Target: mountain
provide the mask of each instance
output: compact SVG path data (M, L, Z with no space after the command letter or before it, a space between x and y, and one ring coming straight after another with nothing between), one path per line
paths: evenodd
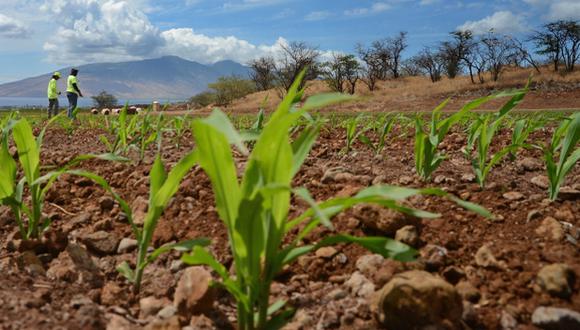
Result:
M248 77L249 68L232 61L222 61L210 65L206 65L174 56L165 56L155 59L115 63L98 63L78 66L79 72L78 78L80 89L86 97L95 95L104 90L122 99L138 98L145 99L157 98L162 99L177 99L188 98L207 89L207 85L216 81L219 77L233 75ZM0 96L13 97L46 97L46 89L52 73L42 75L0 85ZM62 77L58 82L61 91L66 90L66 79L70 71L70 67L60 69Z

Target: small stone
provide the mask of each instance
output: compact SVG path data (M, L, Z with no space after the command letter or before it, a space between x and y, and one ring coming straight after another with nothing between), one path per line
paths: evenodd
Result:
M373 283L368 280L365 276L358 272L354 272L348 280L343 284L348 288L352 294L361 297L366 298L374 293L375 287Z
M474 303L476 303L480 300L481 296L480 292L469 282L467 281L460 281L455 287L462 298L467 301Z
M113 254L117 252L117 246L119 245L120 239L114 235L108 232L104 231L98 231L81 237L80 239L87 247L91 251L100 255L104 255Z
M509 313L505 311L502 311L500 321L500 325L502 330L515 330L517 327L518 323L516 319Z
M335 248L328 246L326 247L322 247L317 250L316 251L315 253L316 257L326 259L330 259L335 256L338 252Z
M541 160L536 158L527 157L522 159L517 162L517 166L521 168L525 171L533 171L540 170L543 168L543 164Z
M355 217L360 220L363 225L379 232L387 236L391 237L395 235L396 231L407 225L421 226L421 221L419 218L404 214L394 210L375 205L363 204L354 207L353 209Z
M448 264L448 251L446 248L436 245L432 244L428 244L420 251L421 259L425 264L427 271L435 271L440 269Z
M559 263L561 264L554 264L543 267L539 272L537 278L538 284L545 290L552 295L563 298L567 298L571 296L572 292L572 287L575 277L574 271L567 265Z
M575 201L579 199L580 199L580 190L572 188L573 187L563 186L565 187L561 187L558 195L558 199L560 200L564 200Z
M172 317L177 313L177 309L176 307L172 305L168 305L168 306L163 307L157 314L158 317L162 319L168 319Z
M557 220L566 222L570 223L574 223L576 218L570 209L566 208L562 208L562 209L557 210L553 217L557 219Z
M210 286L212 278L210 273L202 267L190 267L185 270L180 279L175 290L174 301L174 305L178 310L181 315L188 316L208 312L212 309L215 298L214 291Z
M115 202L114 202L113 198L112 198L108 196L104 196L99 199L99 204L102 212L110 211L113 209L114 205Z
M466 173L461 176L461 181L468 183L470 183L475 182L476 178L476 176L472 173Z
M190 321L190 326L191 330L212 330L217 329L213 321L206 316L204 315L196 315L198 316L193 316Z
M155 315L165 306L169 305L169 301L165 299L159 299L153 296L149 296L139 300L139 305L141 313L141 317L144 318Z
M475 257L475 261L478 266L488 268L494 268L505 269L506 267L505 262L500 262L496 259L488 245L483 245L476 253Z
M117 249L117 253L119 254L128 253L134 250L138 247L138 241L134 239L128 238L122 238Z
M135 326L128 320L124 317L113 313L107 313L106 316L108 320L108 322L106 328L108 330L130 330L138 328Z
M88 297L81 294L77 295L76 295L71 299L70 304L71 307L77 309L82 306L84 305L88 305L93 304L93 301L89 298Z
M461 321L463 309L463 304L460 296L454 287L442 279L423 271L414 271L403 272L397 275L382 288L376 295L371 307L381 325L393 329L422 329L428 326L435 328L461 328Z
M372 254L370 255L364 255L358 258L355 264L357 269L366 276L372 277L375 272L380 268L385 258L378 254Z
M532 315L532 324L540 328L547 330L555 330L580 329L580 313L578 312L563 308L547 307L542 306L535 309Z
M542 189L548 189L550 184L549 181L548 177L543 175L539 175L534 177L529 181L533 184L538 187Z
M419 240L419 235L416 227L411 225L407 225L396 231L395 238L398 241L413 247L416 246Z
M336 312L332 310L328 310L324 311L320 318L318 323L316 326L316 330L321 330L335 328L340 323L339 318Z
M180 324L179 317L177 316L173 316L168 318L156 319L145 327L145 330L181 330L182 328Z
M412 177L408 176L401 176L398 181L400 185L408 185L414 182L414 179Z
M504 193L503 196L504 198L509 200L512 201L520 200L524 198L524 195L521 193L516 191L512 191L510 192Z
M539 227L535 230L536 234L548 240L557 241L563 241L565 232L561 224L557 220L553 218L548 216L542 222Z
M24 269L29 273L34 276L45 276L46 272L42 263L38 256L32 251L24 251L20 256L20 260L22 264Z

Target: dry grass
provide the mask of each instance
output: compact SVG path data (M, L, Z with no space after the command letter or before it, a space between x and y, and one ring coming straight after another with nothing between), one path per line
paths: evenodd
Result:
M533 69L507 69L497 82L488 81L483 84L472 84L468 76L461 76L454 79L443 78L440 82L433 83L426 77L405 77L399 79L379 82L376 91L370 92L362 82L357 88L357 95L362 97L360 101L339 105L326 109L326 111L345 112L425 111L429 111L446 98L450 97L451 101L448 106L448 110L455 110L469 100L500 90L523 87L532 74L534 85L524 102L520 105L520 109L580 109L580 70L564 75L553 72L548 67L544 67L539 74ZM281 99L276 89L252 94L238 100L223 110L233 113L255 113L266 98L266 110L271 112ZM330 91L323 81L310 81L307 86L306 96ZM495 109L500 102L487 104L487 109Z

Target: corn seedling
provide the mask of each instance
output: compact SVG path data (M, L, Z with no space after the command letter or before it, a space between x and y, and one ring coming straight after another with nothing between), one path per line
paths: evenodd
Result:
M292 312L284 309L285 301L279 301L269 306L270 286L275 277L284 267L303 255L321 247L341 243L355 243L383 256L403 260L411 260L416 252L410 247L385 237L358 237L340 234L330 236L315 244L303 245L303 239L321 224L333 230L332 217L342 211L359 203L374 203L406 213L422 217L433 217L438 215L402 206L399 201L416 194L446 194L439 190L417 190L394 187L370 187L349 198L335 198L318 204L305 188L292 188L291 181L301 167L318 135L318 125L308 125L292 143L290 139L289 130L306 111L351 98L340 94L329 94L310 97L300 109L295 107L302 73L262 130L249 157L240 183L230 145L234 145L242 153L248 153L242 138L224 113L216 109L207 119L198 119L193 122L193 133L197 147L196 152L199 164L208 176L213 188L218 214L226 226L234 262L235 276L230 276L229 271L201 246L194 247L192 252L184 255L181 259L186 263L196 265L202 264L211 267L221 278L220 283L237 301L238 329L244 330L265 329L277 329L284 323ZM307 202L311 207L297 218L288 219L292 194ZM291 242L284 246L286 236L295 230L299 232Z
M165 209L178 189L182 179L196 163L196 154L192 152L185 156L174 166L170 172L166 173L163 163L159 154L157 155L150 171L150 189L148 210L143 223L143 227L139 228L135 223L132 211L127 202L115 192L104 178L89 172L78 170L70 170L65 173L85 177L92 180L110 193L117 202L130 223L134 235L138 242L138 252L135 269L132 269L128 263L124 262L118 266L117 270L133 284L133 289L136 293L140 291L142 278L146 266L152 262L163 253L173 250L184 252L190 250L197 245L209 245L209 240L204 238L195 239L173 244L164 245L151 252L148 252L156 226Z
M368 136L364 134L360 134L359 140L372 149L376 155L380 154L386 145L387 136L388 136L392 129L396 120L397 116L394 115L390 116L385 116L382 121L381 125L377 127L376 132L377 132L378 140L375 145Z
M59 175L52 175L49 180L43 180L40 175L41 164L40 159L40 151L45 131L50 124L62 115L59 115L50 120L37 137L34 137L31 126L26 119L14 120L8 122L3 129L0 156L0 199L1 203L10 207L14 214L22 239L36 239L50 224L49 219L43 218L42 212L46 193ZM18 181L17 176L17 164L8 151L9 131L12 131L13 139L17 150L19 163L24 176ZM77 164L81 161L92 158L113 159L110 155L83 155L77 157L62 168L65 169ZM25 186L30 196L30 204L25 203L24 198ZM24 215L29 220L25 223Z
M475 135L475 145L477 149L472 160L472 166L474 170L478 184L483 188L487 177L492 168L504 158L509 153L514 152L521 146L518 144L512 144L502 149L490 157L488 157L489 150L494 136L506 115L508 113L523 100L527 92L527 88L515 94L495 115L486 115L478 119L477 132Z
M547 169L547 174L549 181L549 199L556 200L559 194L560 188L564 181L566 176L572 169L580 159L580 148L575 148L580 140L580 113L575 113L565 120L564 120L558 128L554 131L550 144L545 146L538 146L544 151L544 158Z
M445 158L445 154L439 152L438 147L445 137L453 125L469 114L470 111L475 109L481 105L498 98L515 95L520 92L504 92L480 98L468 103L457 112L450 116L444 119L441 118L442 111L449 101L449 99L446 100L433 110L430 123L427 132L424 129L424 124L422 118L418 115L415 119L415 166L417 174L425 181L429 181L433 172L437 169Z
M525 146L525 143L531 133L540 127L544 126L544 123L538 120L535 120L531 118L521 118L523 119L516 120L513 126L513 129L511 145L514 146ZM516 150L510 151L510 156L511 160L515 160L516 156Z
M358 115L358 116L350 118L345 121L344 126L346 130L346 145L344 151L346 153L350 152L353 143L365 130L358 130L359 124L362 118L362 115Z

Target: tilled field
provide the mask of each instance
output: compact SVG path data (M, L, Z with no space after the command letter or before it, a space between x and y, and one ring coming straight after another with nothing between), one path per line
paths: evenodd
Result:
M336 196L349 196L372 184L386 184L413 187L439 187L463 199L482 205L496 215L492 221L460 208L445 198L420 196L406 201L410 206L442 214L438 219L417 219L372 206L358 206L333 218L336 231L356 235L381 235L395 237L420 251L416 261L405 263L386 259L353 245L326 247L300 258L279 276L272 289L272 300L285 299L298 311L284 329L366 329L385 328L381 323L389 312L385 296L411 290L414 299L406 300L414 312L395 316L409 320L430 319L442 329L536 329L531 315L558 318L560 329L568 329L565 314L580 310L580 270L580 257L577 242L580 237L580 204L576 193L563 194L557 202L548 200L541 152L537 150L520 150L515 161L508 158L492 170L484 191L475 183L470 163L461 150L466 144L466 134L456 131L448 135L442 146L449 156L435 173L433 182L425 184L414 174L413 132L402 132L396 127L385 149L378 157L367 147L357 142L351 152L343 154L345 130L325 128L295 180L294 185L307 187L318 202ZM141 294L134 295L129 284L114 268L124 260L134 264L136 244L129 225L116 202L103 189L84 178L64 176L49 190L44 211L53 223L41 242L21 241L9 209L0 208L0 329L234 329L236 325L235 302L225 291L203 285L208 272L182 264L178 252L166 253L146 269ZM217 216L209 178L196 166L185 178L158 225L153 238L154 246L199 237L211 238L209 251L229 268L232 263L226 229ZM129 202L137 219L146 213L149 189L148 174L155 154L150 150L143 163L116 163L94 160L84 162L79 167L95 172L108 180L115 191ZM78 154L106 152L97 137L102 131L79 129L69 136L64 130L52 129L47 132L42 151L42 165L62 165ZM173 164L193 147L191 135L186 132L179 150L168 141L161 153L166 164ZM575 166L564 185L580 190L580 167ZM509 143L512 132L502 129L494 139L493 149ZM531 134L531 141L549 141L552 129L542 129ZM330 234L329 228L321 227L307 237L306 242L314 242ZM309 206L296 199L290 212L298 214ZM245 158L236 158L240 170L244 167ZM434 286L436 295L423 294ZM544 306L562 308L567 310L540 309Z

